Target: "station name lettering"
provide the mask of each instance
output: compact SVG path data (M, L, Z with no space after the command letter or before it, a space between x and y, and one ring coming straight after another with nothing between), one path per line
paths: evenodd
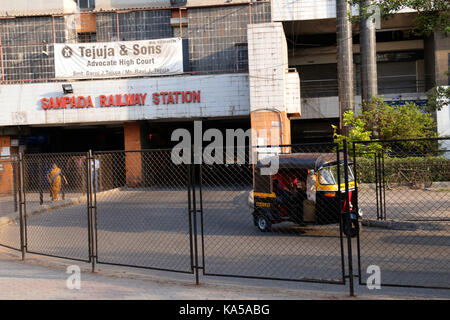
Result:
M133 93L131 94L122 94L100 95L96 99L89 96L79 96L45 97L41 99L41 108L45 110L70 109L88 109L97 106L102 108L115 107L140 106L146 105L147 97L147 93ZM201 97L200 90L195 91L170 91L156 92L151 95L151 102L155 105L161 105L195 103L201 103ZM97 100L97 104L93 102Z

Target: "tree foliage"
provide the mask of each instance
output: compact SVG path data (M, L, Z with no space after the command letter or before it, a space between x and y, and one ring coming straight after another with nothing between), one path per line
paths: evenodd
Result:
M444 106L449 105L450 101L450 86L446 87L441 86L437 86L433 88L427 93L428 102L425 111L430 112L438 111L442 109Z
M344 125L349 127L349 132L348 136L341 135L337 134L337 127L332 127L335 131L335 141L341 143L345 138L349 142L358 141L381 140L397 140L414 139L433 138L437 137L435 121L430 113L424 113L415 103L407 103L403 105L389 105L380 97L374 97L369 101L362 104L362 113L358 116L351 111L344 113ZM398 151L405 153L411 152L418 153L426 152L431 146L429 141L402 141L394 144L390 143L382 144L377 143L363 144L357 144L357 152L362 153L380 151L382 148L385 152Z
M342 148L344 140L346 139L350 146L349 148L352 149L354 141L372 141L372 131L366 129L366 125L362 119L354 114L353 111L346 111L343 116L343 120L344 126L349 128L348 132L348 136L338 134L337 131L338 130L337 126L333 125L332 126L334 133L334 141L339 144L340 148ZM380 144L376 143L371 143L365 144L361 143L355 145L358 154L362 156L366 156L370 157L374 153L382 149Z
M429 35L433 32L439 30L445 32L446 34L450 34L450 0L373 0L373 4L379 8L381 19L387 19L397 12L403 9L408 8L416 10L418 14L415 20L415 27L413 30L414 33L420 35ZM349 3L353 5L358 4L364 16L371 16L374 14L373 10L368 10L368 8L362 5L363 0L349 0Z
M419 106L413 103L408 102L403 105L389 105L380 97L373 97L370 102L365 102L364 112L362 113L361 118L366 125L366 129L374 131L376 139L386 140L393 139L404 139L427 138L436 137L435 122L431 114L422 112Z

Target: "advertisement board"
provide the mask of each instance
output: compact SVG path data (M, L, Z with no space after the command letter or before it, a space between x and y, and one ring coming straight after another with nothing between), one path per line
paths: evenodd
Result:
M167 38L165 39L130 41L86 43L66 44L54 44L55 60L55 77L66 79L82 79L118 77L153 76L183 74L183 47L181 38Z

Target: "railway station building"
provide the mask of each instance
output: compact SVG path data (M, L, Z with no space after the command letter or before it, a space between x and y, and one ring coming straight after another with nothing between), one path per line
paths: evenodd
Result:
M287 0L65 0L9 1L0 8L0 140L3 160L20 151L28 153L81 152L89 150L129 150L172 147L171 135L174 129L184 128L192 132L195 120L202 121L203 129L254 129L253 145L271 145L333 141L331 125L339 122L338 81L336 54L336 0L293 1ZM411 33L416 12L405 10L382 22L376 34L379 94L392 103L404 101L426 102L426 91L436 85L449 85L449 78L443 75L450 61L450 39L441 34L419 37ZM355 24L353 44L356 97L360 101L360 69L358 28ZM257 136L259 132L268 130L277 134Z

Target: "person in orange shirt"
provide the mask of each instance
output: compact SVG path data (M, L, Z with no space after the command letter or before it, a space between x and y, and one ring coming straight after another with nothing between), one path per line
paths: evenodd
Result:
M54 163L52 167L52 170L48 173L47 178L50 184L50 190L51 200L54 201L59 200L59 194L61 189L61 185L62 179L64 180L65 184L68 184L66 179L64 175L62 175L61 169Z

